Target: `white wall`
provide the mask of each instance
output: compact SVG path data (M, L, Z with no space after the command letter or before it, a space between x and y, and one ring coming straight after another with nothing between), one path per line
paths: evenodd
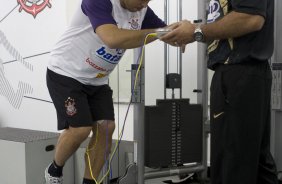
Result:
M3 34L0 43L0 57L3 63L3 67L4 75L1 76L0 89L2 92L0 96L0 126L4 126L51 131L56 131L56 120L55 111L52 103L41 101L42 100L50 101L50 97L46 87L45 81L46 65L48 58L48 54L43 54L49 51L54 43L65 28L66 24L66 1L51 1L52 8L47 7L34 18L32 15L27 13L23 10L19 12L20 7L16 1L7 1L1 0L0 13L0 30ZM24 87L18 85L22 83L32 88L32 93L23 93ZM18 107L12 106L8 99L16 100L18 101L22 100ZM9 62L22 57L28 57L35 56L21 61ZM9 92L4 95L3 94L7 89L7 85L11 87ZM6 42L3 41L5 36ZM3 83L4 79L7 82ZM30 98L36 98L36 100Z
M146 98L145 96L146 105L155 105L155 99L164 98L164 47L164 43L160 41L156 41L146 47L145 68L145 81L146 83L145 90ZM191 91L197 88L197 47L196 43L194 43L186 46L186 52L182 56L182 63L183 73L182 80L183 90L182 92L183 98L190 98L191 103L196 103L196 94ZM197 11L198 7L197 4L198 0L191 0L187 1L183 0L182 10L183 12L182 18L194 21L193 20L197 19ZM169 47L169 73L177 73L177 49L174 47ZM159 0L150 2L152 9L156 11L160 18L164 18L164 1ZM170 13L169 11L170 18L168 24L173 23L177 21L176 13L177 9L176 4L177 1L169 1ZM170 92L171 91L167 90L167 98L171 98ZM176 95L180 93L176 91Z
M32 93L28 94L23 94L22 102L17 109L8 101L8 97L0 93L0 126L4 127L8 126L13 127L57 132L56 113L53 104L47 101L51 101L46 85L45 76L48 59L48 53L23 60L32 66L34 70L29 70L24 64L18 61L9 63L9 61L15 60L15 56L9 53L2 43L0 43L0 66L2 60L4 71L4 76L13 88L15 94L20 87L17 85L21 82L28 84L32 89ZM50 1L52 8L47 7L35 17L23 11L19 12L18 7L0 23L0 29L5 35L10 44L15 48L22 57L25 57L48 52L57 39L62 33L70 19L74 10L79 6L79 0L74 0L70 1L64 0L58 1ZM163 42L156 41L152 44L146 46L146 105L153 105L156 99L163 98L164 83L162 83L164 75L163 71ZM196 95L191 92L196 88L197 80L197 65L196 44L187 45L186 51L183 55L183 97L190 98L192 103L196 103ZM187 19L192 20L197 19L197 0L190 0L188 1L183 1L183 19ZM133 121L132 108L131 106L126 125L123 139L129 140L133 140ZM7 1L1 0L0 15L0 21L17 5L17 1ZM116 120L120 120L116 127L122 127L127 107L127 105L115 105ZM164 17L163 0L150 1L150 5L160 18ZM171 72L176 72L176 48L170 48L171 54L169 67ZM176 1L170 1L171 18L169 23L176 22ZM123 84L120 93L127 97L129 93L125 90L130 89L130 84ZM126 60L132 59L133 64L133 51L128 50ZM130 65L120 66L124 72ZM115 82L113 82L113 89L117 92L117 87ZM113 137L117 138L118 128ZM120 73L120 78L124 75L128 76L128 74ZM127 98L122 97L122 101L126 102ZM4 85L0 83L2 90ZM118 75L114 72L113 75Z

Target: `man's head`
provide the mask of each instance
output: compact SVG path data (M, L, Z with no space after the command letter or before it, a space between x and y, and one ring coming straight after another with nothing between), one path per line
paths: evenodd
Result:
M140 11L142 9L146 7L147 7L148 4L150 0L120 0L121 6L126 9L132 12Z

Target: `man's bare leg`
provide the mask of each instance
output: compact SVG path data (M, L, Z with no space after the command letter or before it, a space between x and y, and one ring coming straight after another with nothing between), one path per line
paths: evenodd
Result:
M96 129L97 125L94 125L92 130L93 134L90 140L88 147L90 150L88 154L89 154L91 164L91 168L93 176L96 180L97 181L101 170L105 162L105 156L107 159L111 150L112 140L112 135L114 131L115 127L115 125L114 121L104 120L103 122L99 121L98 126L98 140L96 140ZM89 165L88 157L85 153L85 171L84 178L92 180L93 179L91 175ZM95 149L91 149L93 148L96 143Z
M55 153L55 157L54 159L57 165L60 166L64 166L65 163L70 157L79 147L82 142L88 137L92 129L92 127L79 127L75 128L73 127L69 127L69 129L65 129L61 134L59 137L56 147Z

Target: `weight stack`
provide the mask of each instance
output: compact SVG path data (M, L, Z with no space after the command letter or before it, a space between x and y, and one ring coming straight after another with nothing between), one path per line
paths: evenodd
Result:
M145 109L145 166L154 168L157 167L176 167L188 163L201 162L202 160L203 126L202 111L202 106L199 104L190 104L188 99L167 99L163 100L157 100L156 106L146 106Z

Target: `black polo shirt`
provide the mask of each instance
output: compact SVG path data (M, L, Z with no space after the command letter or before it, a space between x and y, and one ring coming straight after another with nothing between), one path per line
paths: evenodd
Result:
M263 27L260 31L253 32L240 37L214 41L209 43L208 52L209 52L208 67L212 70L217 63L223 63L227 62L231 64L241 63L246 62L256 62L265 61L269 59L273 54L274 42L274 0L227 0L228 6L228 12L226 13L233 11L263 16L265 19L265 23ZM211 0L207 23L211 23L218 20L224 16L222 5L219 0ZM221 3L225 1L224 0L221 1Z

